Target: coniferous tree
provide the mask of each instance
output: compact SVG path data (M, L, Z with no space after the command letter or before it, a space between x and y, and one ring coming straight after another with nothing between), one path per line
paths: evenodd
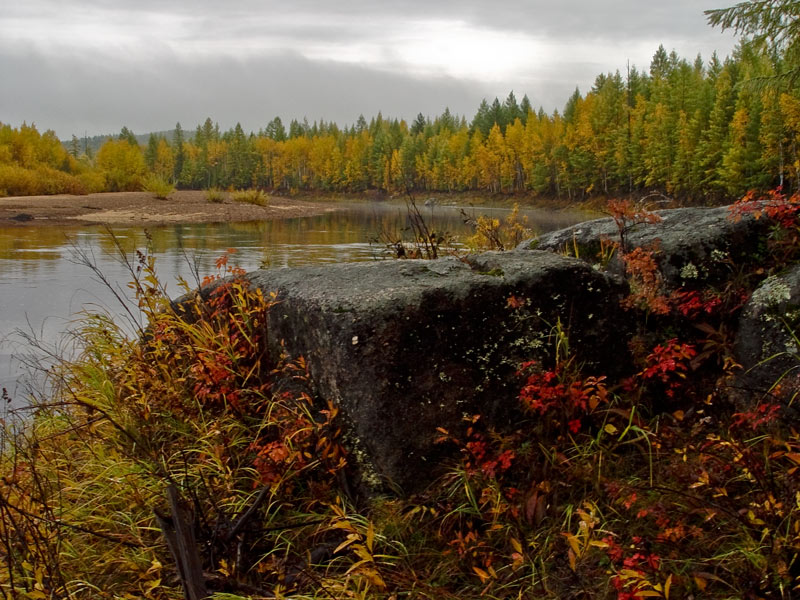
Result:
M520 108L521 118L523 125L527 124L528 117L533 111L530 101L526 93L520 104Z
M410 129L411 136L416 136L424 132L427 124L427 121L425 117L422 113L418 113Z
M185 160L184 135L179 121L177 122L175 128L173 139L173 143L175 150L175 158L173 174L173 181L177 184L182 181L182 174Z
M521 109L517 102L513 91L511 91L508 96L503 105L504 121L506 127L517 119L522 119L523 114Z
M471 132L479 131L484 138L487 136L493 124L491 117L489 104L484 98L480 104L475 116L473 119L471 127Z
M123 126L118 137L119 140L127 141L130 145L134 146L138 146L138 142L134 134L127 126Z
M78 138L73 134L71 139L69 152L74 158L78 158L80 151L80 146Z
M763 78L761 82L775 85L792 84L800 77L800 6L796 0L745 0L729 8L705 10L708 21L712 26L718 26L723 30L732 29L739 34L752 37L755 43L768 45L775 55L781 55L786 58L782 70L774 75Z
M582 95L577 87L573 93L567 101L564 108L563 113L563 118L566 123L570 123L574 120L576 107L578 102L582 99Z
M148 168L152 171L156 161L156 157L158 148L158 139L154 133L150 133L147 146L144 154L145 162Z
M489 108L489 114L490 128L495 125L499 126L501 133L504 132L507 122L507 116L503 106L496 96Z

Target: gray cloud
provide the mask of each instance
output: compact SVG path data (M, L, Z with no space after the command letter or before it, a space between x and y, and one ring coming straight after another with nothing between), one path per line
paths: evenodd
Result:
M8 123L34 122L41 128L55 127L59 136L117 132L123 124L138 132L172 128L178 120L190 129L210 116L226 129L240 120L245 129L258 130L274 117L334 120L341 125L355 122L360 113L370 117L382 111L385 117L412 118L416 113L439 114L448 103L452 111L471 117L481 99L489 91L466 82L443 78L432 81L340 63L313 62L291 53L247 62L226 58L202 64L182 62L174 58L145 66L130 63L87 67L86 63L76 62L66 65L44 60L37 53L20 53L0 57L0 78L10 83L0 100L0 113ZM38 73L36 77L26 78L25 73Z
M603 2L588 0L507 0L496 2L481 0L441 0L434 2L423 0L388 1L364 0L340 0L333 2L314 0L275 1L251 0L220 2L216 0L199 0L165 3L157 0L123 1L83 0L79 7L51 0L29 0L6 7L7 17L46 22L49 15L59 22L91 19L109 23L136 23L144 16L169 15L190 21L196 25L193 35L212 38L243 33L250 35L272 35L278 33L291 33L302 37L319 35L344 40L359 36L382 33L365 29L370 23L411 23L422 20L462 20L478 27L570 38L621 38L638 41L679 31L687 37L706 37L710 31L703 14L704 9L717 6L690 0L607 0Z
M462 19L478 25L504 29L542 28L543 32L563 35L573 31L578 35L615 35L626 34L649 35L677 28L702 33L706 27L703 10L718 7L718 2L699 2L695 0L672 0L668 2L649 0L606 0L602 2L583 0L502 0L494 2L483 0L397 0L339 0L335 2L316 0L298 0L288 3L283 0L244 0L222 3L215 0L194 0L190 2L172 2L167 6L159 0L123 1L84 0L80 5L89 12L101 11L109 14L124 13L154 13L167 12L187 16L205 15L217 22L240 22L259 16L295 14L323 23L331 14L363 22L378 16L393 20L444 19ZM53 0L34 0L16 9L32 15L41 15L43 10L52 10Z
M489 3L485 0L399 1L351 0L237 1L199 0L165 3L160 0L83 0L78 6L53 0L28 0L7 5L0 23L0 121L18 125L24 120L56 131L60 137L117 131L124 123L138 132L172 127L178 119L188 128L210 116L226 128L239 120L246 129L258 129L276 114L285 119L308 117L351 123L361 113L412 118L418 112L434 116L447 106L470 119L482 97L504 96L512 89L549 111L561 107L577 84L586 91L597 73L624 69L627 59L646 69L659 42L691 59L699 51L707 58L715 47L727 54L733 39L709 28L702 13L705 4L690 0L613 0L605 2L509 0ZM489 78L484 70L451 72L444 67L411 65L402 50L419 35L447 36L454 28L476 37L476 47L486 47L485 34L493 40L517 36L543 48L543 52L515 57L514 70Z

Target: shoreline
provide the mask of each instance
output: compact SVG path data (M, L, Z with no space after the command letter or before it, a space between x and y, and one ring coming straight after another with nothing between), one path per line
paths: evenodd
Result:
M208 202L204 191L182 190L173 192L166 200L157 199L149 192L107 192L84 195L21 196L0 198L0 227L53 226L69 226L87 224L128 225L148 225L152 226L183 223L237 222L282 219L312 216L338 210L336 204L288 197L270 196L268 205L263 207L234 201L227 197L222 203Z
M153 226L177 224L260 221L316 216L341 209L341 203L365 201L389 202L406 200L403 194L387 194L370 191L359 193L341 193L301 192L290 195L274 194L268 196L268 205L264 207L232 201L229 196L221 203L208 202L204 190L179 190L172 193L167 200L158 200L150 192L105 192L82 195L51 195L0 197L0 228L35 226L68 226L94 224L120 226ZM469 192L422 192L413 197L420 207L430 201L443 205L467 205L512 208L516 203L522 208L558 211L563 210L580 210L602 214L602 202L593 201L575 202L526 194L496 194Z

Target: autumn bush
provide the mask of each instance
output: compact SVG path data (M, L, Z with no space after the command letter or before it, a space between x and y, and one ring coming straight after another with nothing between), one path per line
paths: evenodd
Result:
M171 305L156 277L151 256L139 254L130 268L139 308L149 321L131 335L110 316L89 315L75 335L84 352L76 361L61 361L50 372L50 394L37 400L6 430L0 486L0 589L5 597L54 598L140 597L157 598L183 597L159 524L171 519L164 491L174 485L187 509L205 571L214 574L208 589L231 592L278 586L284 578L298 578L313 545L342 542L338 527L348 523L345 501L337 499L336 474L345 465L335 426L336 409L313 398L307 390L305 365L266 347L266 314L274 300L249 287L239 271L227 266L227 255L219 260L220 273L231 279L208 278L204 293Z
M614 598L620 600L651 598L793 598L800 594L800 503L798 435L794 414L795 394L786 384L755 391L747 402L733 394L738 368L733 358L731 335L747 292L735 278L714 290L701 282L667 295L658 277L657 250L627 249L621 253L635 284L624 304L641 327L631 346L635 366L627 376L612 381L601 373L585 373L568 351L564 330L554 328L549 359L520 365L518 403L522 417L512 429L494 430L480 414L468 415L462 432L440 431L440 440L462 455L448 474L410 504L390 501L375 514L388 522L395 538L410 550L403 569L383 573L387 580L413 581L418 597L475 598ZM796 256L796 234L800 223L797 199L775 192L765 199L749 197L733 207L732 216L750 211L775 223L769 238L770 258L760 260L750 284L785 266L784 256ZM628 231L632 221L657 222L655 217L621 204L617 215L621 233ZM526 310L524 299L509 298L510 311ZM421 557L432 555L442 557L433 563Z
M171 193L175 190L175 186L170 182L156 175L150 175L144 179L142 186L143 190L153 194L158 199L166 200Z
M777 192L766 198L747 197L732 209L732 218L751 211L775 224L757 270L745 277L731 264L731 280L712 287L696 279L670 294L657 278L657 248L644 255L628 247L629 276L638 280L624 306L639 328L631 344L631 368L617 378L586 370L570 350L568 324L554 324L542 356L518 365L518 386L506 401L514 404L517 421L498 429L483 414L465 414L462 428L431 432L452 457L435 484L413 496L358 498L351 490L336 407L312 395L304 362L266 344L267 315L275 299L251 287L225 254L218 262L219 273L178 303L170 302L158 281L151 256L139 253L131 266L133 288L147 321L131 337L110 317L89 316L76 334L84 353L77 360L60 362L52 372L55 392L34 402L22 427L7 427L0 482L0 588L8 598L181 598L182 581L162 529L171 517L166 491L177 490L193 533L204 587L218 598L444 598L587 598L629 600L652 598L792 598L800 596L800 436L796 423L794 391L783 382L743 398L731 393L740 369L733 358L731 337L743 303L758 281L797 257L798 199ZM507 302L511 320L528 318L529 303L513 295ZM631 217L618 214L623 228Z
M0 165L0 190L4 190L6 195L13 196L62 194L86 194L87 190L80 178L68 173L49 167L41 165L31 169L11 164Z
M108 191L139 191L146 174L146 165L141 150L138 146L131 143L126 139L114 140L109 139L99 150L96 157L96 168L103 173Z
M246 203L261 206L266 206L268 203L268 197L262 190L256 189L250 189L246 190L239 190L232 193L232 199L236 202Z
M506 217L502 220L485 215L473 216L462 210L461 213L465 223L471 226L474 232L466 241L466 245L473 250L512 250L528 237L532 236L532 232L528 225L528 216L519 216L519 204L514 204L513 208Z
M83 172L79 173L77 177L86 193L98 193L106 191L106 183L104 175L94 170L87 169Z
M223 203L226 198L226 193L218 188L212 188L207 190L205 194L207 201L213 203Z

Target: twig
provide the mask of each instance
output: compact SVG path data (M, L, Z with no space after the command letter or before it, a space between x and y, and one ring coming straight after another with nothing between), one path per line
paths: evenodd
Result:
M263 503L267 496L271 486L264 486L259 493L252 504L242 515L238 517L236 521L228 533L225 537L226 541L230 541L253 516L258 509Z
M10 503L0 494L0 505L4 506L12 510L29 519L52 524L58 527L63 527L84 533L102 539L123 545L132 548L141 548L145 547L143 544L120 539L118 537L92 530L88 528L77 525L56 519L50 519L30 513Z
M205 585L205 581L193 531L187 522L185 512L181 507L177 489L173 483L167 487L167 498L171 513L171 517L163 517L158 511L154 511L158 523L172 555L175 560L186 600L203 600L209 596Z

